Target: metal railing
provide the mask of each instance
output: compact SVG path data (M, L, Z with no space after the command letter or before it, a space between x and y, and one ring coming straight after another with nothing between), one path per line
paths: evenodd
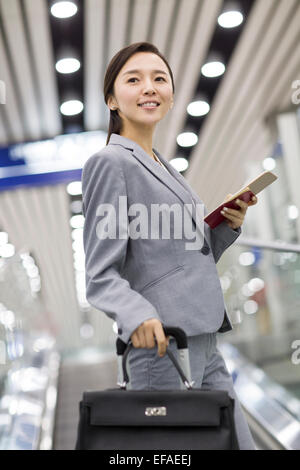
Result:
M280 240L276 241L263 241L255 238L245 237L240 237L235 241L235 245L249 246L278 251L300 253L300 244L291 244Z

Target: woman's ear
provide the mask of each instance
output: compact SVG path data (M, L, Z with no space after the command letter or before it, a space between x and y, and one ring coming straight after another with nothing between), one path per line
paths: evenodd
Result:
M108 99L108 103L107 103L110 110L116 110L117 108L117 107L114 102L114 99L111 95Z

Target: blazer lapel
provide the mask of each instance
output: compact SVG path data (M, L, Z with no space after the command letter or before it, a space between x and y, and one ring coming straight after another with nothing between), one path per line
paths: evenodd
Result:
M185 204L189 204L188 208L191 207L190 213L195 223L196 227L200 229L199 225L197 223L193 202L203 203L196 193L194 193L185 181L183 177L177 172L169 162L165 160L157 150L153 149L170 173L170 174L149 156L140 145L130 139L124 137L114 133L112 133L108 144L116 145L120 145L130 150L135 158L141 163L157 178L165 185Z
M190 187L184 177L166 160L164 158L156 149L153 149L163 163L174 177L185 189L190 194L193 199L195 203L195 209L199 216L200 223L205 215L198 208L197 204L204 206L204 203L194 190ZM209 237L209 231L210 229L206 222L203 222L204 227L205 245ZM193 218L197 227L199 227L197 223L196 219L193 211Z
M155 153L159 156L160 159L167 168L169 171L176 179L185 189L193 198L195 202L202 203L203 205L203 202L197 194L193 190L188 184L184 177L166 160L164 158L156 149L154 149Z

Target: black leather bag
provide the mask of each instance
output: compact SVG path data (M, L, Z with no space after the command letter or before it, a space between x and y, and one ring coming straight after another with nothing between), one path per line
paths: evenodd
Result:
M171 351L167 347L167 353L178 371L181 378L184 389L172 390L130 390L129 379L126 367L127 356L133 346L130 341L127 345L118 338L117 343L117 350L119 370L119 389L108 389L101 391L85 391L79 406L80 414L76 446L76 450L127 450L131 449L154 450L239 450L233 417L234 401L229 395L227 391L210 391L193 388L193 383L190 379L190 367L188 358L187 339L184 331L179 328L164 326L165 336L172 336L176 339L181 367Z

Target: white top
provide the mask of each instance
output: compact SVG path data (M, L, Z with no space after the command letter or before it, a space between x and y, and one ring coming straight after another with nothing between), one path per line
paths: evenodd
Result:
M168 172L168 170L165 166L160 160L156 154L155 152L152 153L156 156L155 157L161 166Z

